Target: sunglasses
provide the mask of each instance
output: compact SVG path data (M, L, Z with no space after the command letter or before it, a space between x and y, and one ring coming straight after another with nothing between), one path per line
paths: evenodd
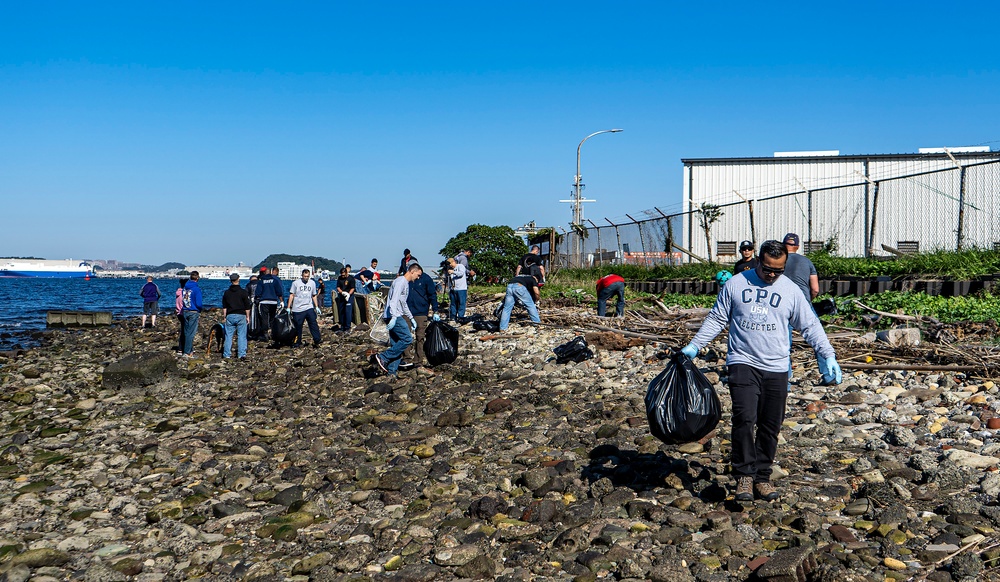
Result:
M772 268L762 265L761 264L761 269L765 274L778 275L783 274L785 270L784 268L778 269Z

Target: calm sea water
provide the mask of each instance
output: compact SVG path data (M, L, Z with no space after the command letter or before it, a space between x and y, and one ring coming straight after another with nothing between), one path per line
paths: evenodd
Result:
M77 279L0 278L0 350L7 350L18 346L25 348L37 345L38 341L31 337L32 333L46 328L46 312L56 310L87 310L112 312L116 320L128 317L141 316L143 303L139 293L146 279L111 279L93 278L89 280ZM170 315L174 313L175 292L178 287L178 278L155 279L162 295L159 303L160 315ZM207 306L221 307L222 294L230 284L228 280L202 280L198 281L204 296L203 302ZM327 282L326 305L330 302L329 294L336 282ZM284 281L286 298L291 281Z

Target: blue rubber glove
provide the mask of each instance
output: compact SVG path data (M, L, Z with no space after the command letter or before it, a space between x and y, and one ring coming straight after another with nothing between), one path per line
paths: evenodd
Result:
M693 343L689 343L688 345L681 349L681 353L682 353L690 359L694 359L697 355L699 350Z
M818 360L819 370L822 375L824 385L825 384L840 384L842 381L842 371L834 356L828 359L818 356Z
M441 319L440 315L438 313L434 313L433 316L433 321L440 321Z
M397 321L397 317L392 317L387 324L387 329L390 329L389 330L393 329Z

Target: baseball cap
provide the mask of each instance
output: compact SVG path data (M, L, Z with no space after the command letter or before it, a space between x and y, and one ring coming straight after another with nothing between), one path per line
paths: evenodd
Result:
M240 279L240 275L237 273L232 273L229 278L231 282L232 281L237 281Z
M265 266L261 266L259 270L259 272L263 273L267 271L269 269Z
M752 242L748 240L745 240L740 243L739 248L740 251L749 249L752 250L753 246Z
M800 245L800 238L798 234L794 233L787 233L783 239L783 244L790 244L796 246Z

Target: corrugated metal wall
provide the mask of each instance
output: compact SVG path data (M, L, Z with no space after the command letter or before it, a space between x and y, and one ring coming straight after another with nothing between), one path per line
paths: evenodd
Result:
M723 216L712 226L713 257L719 241L738 241L754 238L757 243L795 231L806 241L836 240L840 255L865 256L866 226L870 226L874 191L863 176L880 183L875 228L875 248L884 243L894 247L900 241L919 241L921 250L956 248L961 172L946 155L918 154L892 156L841 156L800 158L769 158L684 160L684 211L696 210L706 203L723 206ZM990 247L1000 236L994 231L1000 224L997 197L1000 180L996 163L980 168L968 169L966 176L965 246ZM696 255L710 255L696 212L683 222L683 240ZM962 165L999 160L1000 151L980 154L955 155ZM755 237L751 236L747 200L754 200Z

